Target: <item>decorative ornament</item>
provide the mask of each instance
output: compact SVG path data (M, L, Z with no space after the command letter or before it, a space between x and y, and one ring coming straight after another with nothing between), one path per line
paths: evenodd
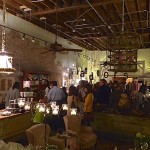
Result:
M108 72L104 72L104 78L108 78L109 75Z

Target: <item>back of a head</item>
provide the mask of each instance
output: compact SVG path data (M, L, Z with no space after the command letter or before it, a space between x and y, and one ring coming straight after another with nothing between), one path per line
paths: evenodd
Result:
M87 93L92 93L93 92L92 89L92 85L91 84L87 84L84 86L87 90Z
M142 84L139 90L139 92L143 93L144 95L146 92L146 85L143 84L143 86Z
M50 83L47 79L46 84L48 88L50 85Z
M52 81L52 85L55 86L57 86L57 81Z
M66 93L67 90L66 87L62 87L62 90Z
M16 82L14 83L12 88L14 89L17 88L15 89L20 89L20 83L18 82Z
M100 82L100 87L102 85L106 85L107 83L108 82L104 79L101 79Z
M69 88L69 96L73 96L72 95L76 96L77 92L77 90L75 86L71 85Z

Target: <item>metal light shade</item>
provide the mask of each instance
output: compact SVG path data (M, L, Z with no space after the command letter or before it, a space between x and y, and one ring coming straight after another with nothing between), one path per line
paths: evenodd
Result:
M12 60L13 58L11 54L5 51L1 51L0 54L0 73L5 73L10 74L15 72L17 70L12 67Z

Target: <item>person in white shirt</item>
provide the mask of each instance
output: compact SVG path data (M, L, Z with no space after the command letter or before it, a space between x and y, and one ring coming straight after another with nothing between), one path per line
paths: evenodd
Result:
M65 96L65 95L62 89L61 89L57 86L57 82L56 81L52 81L52 86L53 86L48 93L47 96L49 102L54 101L56 101L57 105L61 105L62 103L62 101Z
M15 82L13 86L13 87L10 88L5 99L5 107L9 106L10 108L10 100L12 100L16 99L20 97L20 93L19 88L20 90L20 86L19 82Z
M51 88L51 82L50 84L48 80L47 82L47 87L45 89L45 98L47 98L47 96L49 92L49 91Z

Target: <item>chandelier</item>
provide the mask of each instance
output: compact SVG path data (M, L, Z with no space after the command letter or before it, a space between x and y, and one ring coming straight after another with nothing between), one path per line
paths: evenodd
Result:
M14 73L16 69L15 70L12 66L12 60L13 58L11 53L5 51L5 42L6 38L5 36L6 32L5 21L6 8L6 4L5 0L3 0L3 19L2 34L2 48L0 52L0 73L9 74Z

